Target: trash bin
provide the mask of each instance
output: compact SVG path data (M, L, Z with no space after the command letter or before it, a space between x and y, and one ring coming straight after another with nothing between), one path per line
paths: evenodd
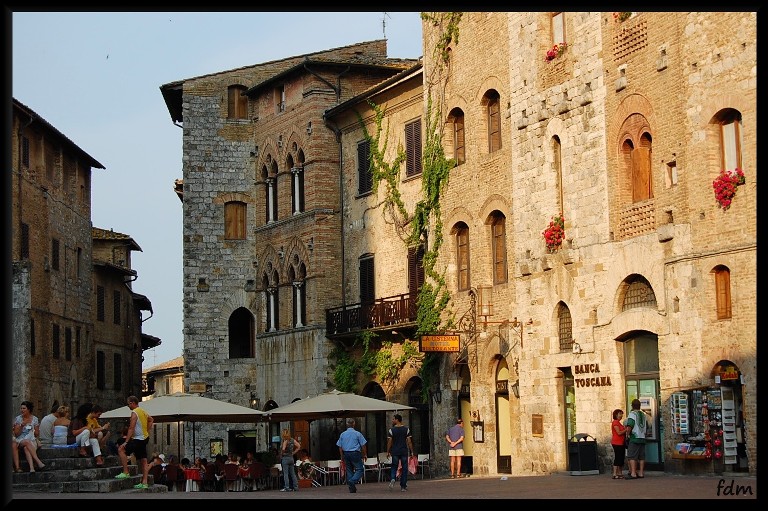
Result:
M580 433L575 435L570 439L568 447L569 463L570 475L599 475L598 463L597 443L594 437L588 434Z

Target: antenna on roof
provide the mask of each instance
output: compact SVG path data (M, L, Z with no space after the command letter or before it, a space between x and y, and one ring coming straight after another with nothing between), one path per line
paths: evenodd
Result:
M382 26L384 39L386 39L386 19L388 16L391 20L391 16L389 16L387 12L383 12L382 22Z

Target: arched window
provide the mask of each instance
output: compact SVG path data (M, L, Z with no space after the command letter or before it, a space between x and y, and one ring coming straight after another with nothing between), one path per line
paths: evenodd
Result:
M247 119L247 104L248 100L244 93L246 91L246 87L242 85L232 85L228 87L228 119Z
M462 110L457 107L450 112L449 119L449 123L451 126L453 150L453 155L456 165L460 165L466 162L465 149L465 137L464 114Z
M505 215L497 210L492 212L490 216L491 232L492 264L493 264L493 280L494 284L500 284L508 281L507 258L506 242L505 223Z
M454 232L456 243L456 258L458 291L469 290L471 284L470 281L470 258L469 235L469 227L464 223L459 221L454 228Z
M252 358L254 355L254 318L250 311L244 307L240 307L231 314L228 321L229 347L229 358Z
M643 277L639 275L633 275L625 281L625 288L622 303L622 311L640 307L653 308L657 308L657 303L654 292L649 282Z
M742 126L742 117L740 112L734 109L727 108L721 111L716 115L716 121L720 126L720 153L722 170L733 170L736 168L742 168L742 157L741 153L742 139L741 124Z
M715 278L716 303L717 319L728 319L732 317L730 283L730 272L728 268L722 265L718 265L712 270Z
M294 163L291 157L290 163L292 182L292 211L294 215L303 212L305 208L304 199L304 156L302 151L299 151L298 156L298 161Z
M557 211L561 213L563 212L563 183L561 142L558 136L552 136L552 148L553 166L556 174L557 206Z
M562 351L571 351L573 344L572 319L570 311L567 305L561 301L558 305L557 315L558 317L558 334L560 349Z
M225 218L225 239L246 239L246 219L247 207L246 203L239 201L230 201L224 204Z
M631 196L633 203L653 198L653 187L651 166L652 158L652 139L649 124L641 114L633 114L626 119L622 127L624 134L621 139L620 148L620 163L626 183L627 190Z
M265 295L266 312L265 319L266 319L265 330L269 332L273 332L279 330L279 276L277 270L273 269L271 263L267 263L267 267L262 277L262 285Z
M289 269L289 279L292 283L293 297L292 301L293 307L293 312L292 317L293 323L293 327L302 327L306 325L306 267L299 259L298 255L294 254Z
M278 213L278 204L277 181L278 167L276 162L272 161L266 181L267 187L266 186L267 223L276 221Z
M490 90L485 94L484 99L486 105L488 140L488 150L490 154L502 148L501 125L500 100L500 96L498 92L494 90Z

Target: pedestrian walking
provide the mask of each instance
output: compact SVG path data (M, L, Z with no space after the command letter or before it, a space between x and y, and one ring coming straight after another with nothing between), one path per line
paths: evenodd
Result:
M364 470L363 459L367 457L367 441L363 435L354 428L356 419L350 418L346 420L347 428L340 436L336 444L339 448L340 456L344 461L346 465L347 477L347 482L350 493L357 493L356 485L362 478L364 474Z
M394 488L398 467L400 467L400 484L401 492L407 491L408 464L408 457L413 455L413 451L412 436L409 428L402 424L402 415L395 413L392 419L392 426L387 433L387 455L391 460L391 479L389 485L390 491Z

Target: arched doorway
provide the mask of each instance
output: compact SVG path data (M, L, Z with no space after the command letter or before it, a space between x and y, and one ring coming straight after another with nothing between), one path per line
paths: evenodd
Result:
M511 455L512 451L509 396L509 369L506 361L503 357L499 356L495 372L496 391L495 395L496 423L497 473L511 473Z
M649 417L649 428L646 432L646 442L645 457L647 470L663 470L663 442L660 418L658 407L661 397L660 392L658 342L658 337L650 332L643 331L630 333L624 340L624 348L626 403L625 414L631 409L631 402L636 398L641 401L641 408Z
M386 419L386 412L372 412L366 414L364 419L365 427L364 433L368 441L367 450L369 457L375 457L377 453L386 451L386 431L389 424ZM370 382L365 388L361 395L375 399L386 400L386 394L380 385L376 382Z

